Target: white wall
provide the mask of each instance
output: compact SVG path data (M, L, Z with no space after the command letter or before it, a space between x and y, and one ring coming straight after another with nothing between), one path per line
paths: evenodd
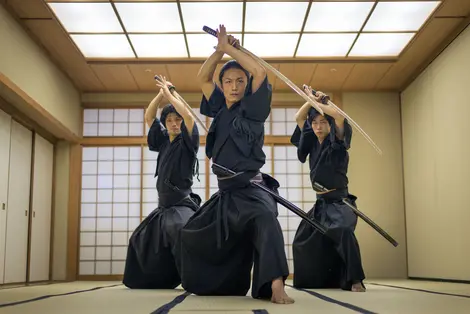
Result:
M468 28L401 94L402 104L404 166L407 233L409 245L408 256L409 276L414 277L462 280L470 280L470 253L468 241L470 237L470 204L466 198L470 190L470 167L469 163L470 147L468 136L470 129L468 118L470 114L470 102L468 96L470 76L470 28Z

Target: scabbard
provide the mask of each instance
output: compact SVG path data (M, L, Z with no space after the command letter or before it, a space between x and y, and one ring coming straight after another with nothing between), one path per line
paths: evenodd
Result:
M359 210L353 205L345 198L344 199L343 197L342 202L352 209L354 213L367 223L370 226L375 230L395 247L399 246L398 245L398 242L372 220ZM325 192L329 190L320 184L316 182L312 185L314 185L314 189L323 192Z

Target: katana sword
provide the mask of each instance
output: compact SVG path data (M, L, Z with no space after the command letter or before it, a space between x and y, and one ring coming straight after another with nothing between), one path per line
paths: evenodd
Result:
M343 203L352 209L354 213L362 219L374 229L388 241L395 247L399 246L398 245L398 242L385 231L375 223L372 220L359 210L353 205L345 198L343 198L342 201ZM314 185L314 190L322 192L325 192L330 191L317 182L314 182L313 187Z
M187 109L193 117L203 128L206 132L207 135L208 131L208 130L206 126L202 121L192 109L190 105L184 100L182 96L181 96L172 88L170 91L172 95L180 101L185 105ZM154 78L161 83L163 83L162 79L157 75L155 75Z
M265 68L269 70L280 79L300 96L307 102L311 105L319 112L323 115L322 109L317 106L314 101L313 101L297 86L285 76L280 72L273 67L268 63L240 45L239 44L236 48L240 50L249 55L259 63ZM209 27L204 25L203 31L217 38L217 32Z

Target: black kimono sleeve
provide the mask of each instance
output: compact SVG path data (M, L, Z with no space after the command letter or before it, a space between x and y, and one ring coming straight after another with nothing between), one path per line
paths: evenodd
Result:
M147 136L147 140L148 146L150 151L159 152L161 148L169 139L167 130L163 126L158 118L156 118L152 124L150 128Z
M225 104L226 103L224 94L223 93L221 89L214 82L214 87L215 87L208 101L204 94L200 105L200 113L206 116L214 118L220 110Z
M302 129L302 131L297 124L290 141L293 145L297 147L297 155L300 162L305 163L307 157L311 153L317 138L310 124L306 120Z
M264 80L258 89L253 93L245 97L241 101L241 113L244 118L258 122L265 122L268 117L270 113L271 107L272 91L272 87L268 80L267 75ZM250 80L248 84L252 84L252 80Z
M352 134L353 133L351 125L348 122L345 118L343 128L344 126L344 138L341 140L336 137L336 127L332 128L331 131L333 134L335 143L341 145L339 146L343 146L347 151L351 146Z
M195 121L191 135L183 122L181 125L181 133L183 140L184 144L192 154L193 152L195 156L196 155L198 151L200 142L199 141L199 135L198 128L196 123Z

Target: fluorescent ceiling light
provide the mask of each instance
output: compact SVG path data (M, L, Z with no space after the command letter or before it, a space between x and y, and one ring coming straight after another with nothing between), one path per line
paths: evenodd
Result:
M188 58L184 37L182 34L168 34L136 35L130 34L129 36L136 53L139 58L179 58L181 57Z
M311 7L304 30L308 32L337 32L350 31L359 32L374 3L372 2L314 2Z
M182 32L182 27L178 9L176 2L170 3L116 3L115 4L121 18L126 31L130 33L134 32L145 33L149 33Z
M136 58L125 35L110 34L102 35L93 34L85 35L72 34L70 36L85 57L86 58Z
M123 30L110 3L48 3L54 13L67 32L72 33L105 33L118 32L123 33Z
M394 57L399 55L413 37L416 34L412 33L388 33L374 34L366 33L360 35L349 55L350 56L365 56L369 57L380 56L378 57L387 56Z
M246 2L245 27L245 32L286 32L291 31L296 32L300 32L306 13L308 2Z
M187 38L188 42L190 57L201 58L206 58L216 51L214 48L218 43L217 38L214 37L207 34L187 34ZM232 34L233 36L241 41L241 34ZM224 56L227 57L229 56Z
M295 57L341 57L345 56L351 47L357 35L358 34L303 34Z
M363 31L417 31L432 13L440 3L440 1L397 1L395 2L379 2L367 23Z
M186 32L202 32L202 29L205 25L215 30L218 28L219 24L224 24L229 34L233 32L242 32L243 6L243 2L182 2L181 5L183 19Z
M260 57L293 57L298 40L300 34L244 34L244 42L243 46L250 51L256 55Z

